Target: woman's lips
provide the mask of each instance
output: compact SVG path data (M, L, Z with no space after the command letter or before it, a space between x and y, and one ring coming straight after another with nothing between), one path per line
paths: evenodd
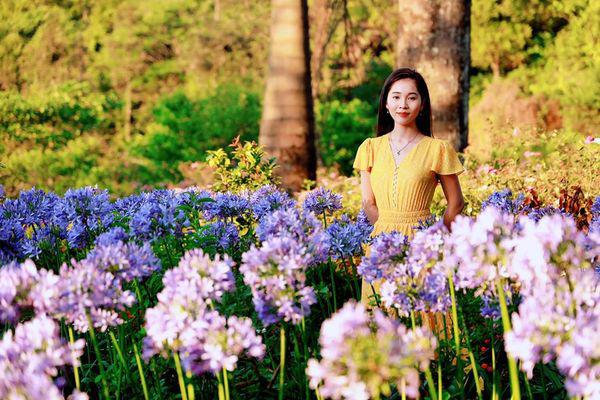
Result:
M406 112L402 112L400 113L396 113L399 115L403 117L406 117L410 115L410 113Z

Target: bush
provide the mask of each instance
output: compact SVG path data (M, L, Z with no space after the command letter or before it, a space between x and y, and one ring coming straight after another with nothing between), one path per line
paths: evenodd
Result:
M258 136L261 108L258 94L233 85L224 84L218 87L215 91L202 98L192 99L180 91L160 100L153 109L154 122L147 129L148 133L135 144L133 153L148 159L150 163L147 179L151 182L179 181L182 177L178 169L179 162L205 161L207 151L228 145L236 136L240 136L241 140L257 140Z
M325 103L317 103L317 124L320 130L318 145L319 153L324 165L328 167L337 166L344 175L352 175L352 164L357 150L362 141L369 137L373 136L374 128L376 121L376 115L372 109L372 105L358 99L354 99L347 103L336 100Z

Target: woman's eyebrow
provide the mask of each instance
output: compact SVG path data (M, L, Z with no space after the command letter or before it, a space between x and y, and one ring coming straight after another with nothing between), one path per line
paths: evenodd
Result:
M401 92L400 92L395 91L390 93L394 94L402 94L402 92ZM414 92L410 92L407 94L413 94L417 95L419 93Z

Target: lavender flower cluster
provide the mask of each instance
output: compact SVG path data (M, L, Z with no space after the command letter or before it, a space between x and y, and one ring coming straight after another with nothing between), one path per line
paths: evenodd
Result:
M307 249L299 242L289 237L273 237L263 242L260 247L253 246L250 250L243 254L240 270L244 277L244 283L251 288L255 308L260 318L265 325L273 324L282 320L296 324L309 314L311 305L315 304L317 300L313 288L306 285L306 271L311 262L312 258Z
M58 319L63 318L79 332L87 332L90 328L88 321L88 317L92 320L93 327L104 331L110 327L124 323L119 313L132 305L136 301L132 292L123 289L121 280L112 273L101 268L89 260L83 260L78 262L72 261L71 265L63 264L57 274L42 269L39 282L31 291L34 306L38 312L44 312Z
M334 212L342 208L342 196L322 187L320 187L308 193L303 203L303 209L314 213L319 216L331 215Z
M284 208L276 210L272 213L265 216L260 220L256 230L257 237L261 243L273 238L280 238L284 237L289 238L306 248L311 257L309 264L313 265L327 260L330 252L329 236L319 221L312 212L307 211L301 212L295 208Z
M588 398L600 398L600 367L598 331L600 324L600 278L591 267L591 260L600 255L600 242L592 236L587 237L577 229L573 219L558 215L544 217L538 222L525 218L521 222L522 228L514 240L515 244L510 266L513 275L518 276L523 300L519 306L519 312L512 315L513 330L505 335L507 352L521 361L522 368L531 376L536 363L556 359L559 370L565 374L567 390L570 396L582 396Z
M367 244L370 240L370 235L374 227L368 221L364 215L364 211L361 210L362 214L359 215L356 221L352 221L347 214L342 215L339 219L333 221L326 229L329 239L331 257L334 259L340 259L349 258L363 254L363 244Z
M232 271L233 261L226 256L222 259L218 256L213 260L199 249L186 252L177 267L166 272L163 278L164 289L158 294L158 304L153 308L146 309L146 334L143 353L146 360L156 354L168 357L169 351L178 352L187 371L199 374L207 372L219 373L224 368L230 371L234 369L240 356L245 352L253 357L262 358L265 350L261 337L257 335L249 319L232 316L228 318L211 309L214 303L219 301L225 292L233 290L235 283Z
M85 342L81 338L72 344L68 344L61 339L57 323L47 316L39 316L27 322L17 325L14 331L6 331L0 342L0 399L38 399L63 400L62 389L57 384L59 380L55 380L60 366L79 366L78 358L82 355ZM73 400L86 400L89 396L76 390L68 399Z
M409 330L402 324L385 316L377 310L371 319L363 305L351 301L346 304L329 319L322 324L319 340L322 360L309 359L306 372L310 380L310 387L317 390L323 398L364 400L390 394L390 386L394 384L405 389L406 395L412 398L419 397L419 371L427 368L436 348L436 340L430 332L420 328Z
M23 311L33 306L32 300L30 296L30 292L37 282L39 278L39 274L35 265L30 259L21 264L13 262L0 268L0 323L7 323L15 324L19 319Z
M416 232L411 242L404 262L400 262L391 272L385 276L385 280L381 285L381 297L383 304L387 307L393 307L398 311L399 315L408 316L412 310L433 312L446 311L451 303L448 289L446 268L443 263L445 252L445 242L448 232L443 223L439 222L426 229Z

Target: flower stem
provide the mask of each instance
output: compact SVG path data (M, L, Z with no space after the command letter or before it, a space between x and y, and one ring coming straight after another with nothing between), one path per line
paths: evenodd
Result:
M225 399L228 400L230 399L229 388L228 377L228 373L225 367L223 367L223 383L225 395Z
M117 351L118 357L120 362L124 369L127 375L127 368L125 360L122 351L118 342L113 332L111 330L109 333L111 340Z
M280 332L280 364L279 387L279 393L278 400L284 400L284 379L285 365L286 345L285 328L282 324Z
M376 304L378 308L381 308L381 305L378 296L372 283L370 283L370 286L372 290L374 298L375 298Z
M76 387L77 390L80 390L80 380L78 367L75 363L74 368L74 375ZM74 334L72 326L69 325L68 328L69 342L70 340L71 345L74 345Z
M453 335L454 336L455 352L457 363L457 378L461 394L461 398L464 399L465 397L463 377L462 361L460 347L460 332L459 327L456 297L455 289L452 275L448 277L449 286L450 292L452 305Z
M139 354L139 351L135 342L133 344L135 357L137 366L144 395L144 400L149 400L149 398L148 391L141 361L141 358Z
M428 366L425 370L425 374L432 400L437 400L438 398L435 386L431 372L430 368Z
M462 307L459 307L460 315L460 319L462 323L462 328L465 333L465 339L473 374L476 389L479 400L482 400L482 391L477 367L478 367L473 353L470 344L469 331L467 328Z
M105 375L105 371L103 365L100 350L96 338L92 320L89 310L85 312L88 322L88 328L98 363L99 369L100 370L102 387L104 397L108 400L110 398L108 386Z
M335 278L334 263L333 263L330 258L328 262L329 265L330 275L332 287L333 303L333 312L337 311L337 299Z
M222 381L221 374L217 374L218 386L218 399L221 400L225 400L225 394Z
M183 375L180 361L178 353L175 351L173 351L173 357L176 369L182 400L188 400Z
M501 312L504 334L511 332L511 323L508 311L505 292L501 281L497 279L496 286L500 303ZM520 400L521 398L517 366L515 359L511 355L507 353L511 389L512 393L511 400Z

